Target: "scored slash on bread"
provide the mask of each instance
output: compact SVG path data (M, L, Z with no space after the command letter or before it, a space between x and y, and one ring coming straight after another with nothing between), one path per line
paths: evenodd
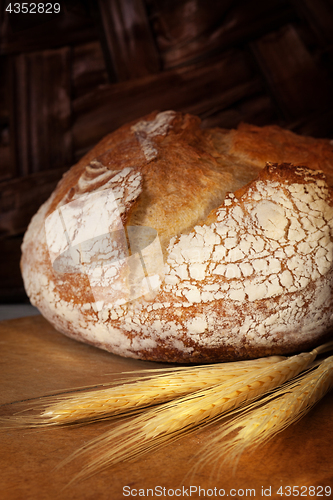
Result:
M151 115L122 127L105 138L64 176L53 194L33 218L23 241L21 266L26 289L31 301L57 329L70 336L120 355L150 360L193 363L243 359L306 350L326 336L333 324L332 273L333 248L332 237L333 211L332 205L333 153L329 141L302 137L276 127L240 126L239 130L201 129L199 118L168 111ZM81 272L73 272L70 263L72 247L80 256ZM65 255L70 267L59 268L54 263ZM92 263L95 274L92 280Z

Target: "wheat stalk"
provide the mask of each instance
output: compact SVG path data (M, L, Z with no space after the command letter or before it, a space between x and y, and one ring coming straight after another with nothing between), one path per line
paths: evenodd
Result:
M244 414L233 419L220 430L215 431L207 444L207 450L201 457L201 462L216 460L222 456L224 457L223 464L227 462L232 463L235 467L242 453L250 448L253 451L273 438L289 426L302 418L333 386L333 355L320 363L318 367L288 383L278 390L264 399L251 405Z
M75 421L89 421L111 415L119 415L140 409L146 410L144 413L97 438L68 458L61 466L79 455L91 453L97 455L74 480L93 473L99 469L122 461L134 459L146 453L216 421L228 412L244 410L256 407L254 401L267 394L312 366L317 355L333 348L333 341L311 351L287 358L283 357L273 357L250 361L227 363L214 365L164 369L157 375L151 375L157 370L147 370L148 375L142 376L134 383L130 380L120 386L73 396L46 399L52 402L40 416L32 417L18 417L18 425L53 425L66 424ZM293 421L301 417L304 413L292 407L289 415L296 415ZM331 372L323 362L323 380L332 380L326 374ZM267 396L267 400L278 397L282 392ZM267 426L275 427L270 421L269 415L266 420ZM317 399L323 395L323 391L316 391ZM153 409L146 407L163 403ZM312 407L307 398L306 408ZM285 426L290 424L286 418Z
M160 404L231 379L241 375L245 377L255 371L287 359L282 356L272 356L264 358L251 360L190 367L172 368L156 370L145 370L140 372L148 375L142 375L133 383L132 378L124 380L122 385L83 392L81 387L79 393L42 398L42 404L37 402L40 411L39 415L19 415L5 419L0 419L2 426L32 427L54 425L64 425L79 422L88 422L141 411L152 405ZM317 353L329 348L329 343L313 350L311 356L315 357Z
M227 412L245 405L296 376L313 362L320 349L316 349L309 353L303 353L257 369L253 373L249 372L224 381L211 387L202 389L190 394L148 410L144 413L106 433L91 442L67 460L83 454L95 455L82 472L78 474L77 478L91 474L104 467L128 460L133 460L148 452L177 439L194 430L215 421Z
M29 427L55 425L64 425L79 422L95 421L104 418L132 413L149 406L159 404L216 384L235 378L241 374L244 376L263 367L272 365L287 358L281 356L273 356L265 358L244 361L189 367L183 367L160 369L158 375L155 370L145 370L146 376L140 376L134 383L132 378L126 378L121 385L63 396L63 395L43 398L42 412L38 415L21 415L5 420L15 426Z
M105 389L100 389L72 395L44 398L43 410L40 415L30 416L19 416L9 421L12 425L27 427L31 426L64 425L77 422L87 422L135 412L151 406L175 399L183 395L189 394L198 390L218 384L241 375L245 377L253 371L269 366L286 359L282 356L273 356L265 358L243 361L200 366L163 369L156 376L156 370L146 370L140 373L145 373L149 375L139 377L133 384L132 379L125 380L123 384ZM325 345L313 350L311 356L315 356L320 350L327 349L329 344Z

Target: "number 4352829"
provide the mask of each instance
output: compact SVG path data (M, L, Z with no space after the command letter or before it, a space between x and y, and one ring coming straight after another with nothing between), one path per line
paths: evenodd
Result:
M20 13L26 14L30 13L31 14L38 13L42 14L55 13L60 13L60 3L39 3L24 2L20 3L9 3L5 10L11 14Z
M294 487L288 486L281 486L277 491L277 495L289 497L288 496L296 497L294 496L307 497L331 497L331 486L322 487L324 486L292 486Z

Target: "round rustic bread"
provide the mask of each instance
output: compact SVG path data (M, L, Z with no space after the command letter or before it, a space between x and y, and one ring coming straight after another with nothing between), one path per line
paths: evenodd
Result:
M124 126L106 137L77 164L67 172L50 198L32 219L23 241L21 267L26 290L31 301L58 330L71 337L123 356L159 361L195 363L245 359L293 352L309 348L326 338L333 324L333 233L333 191L333 148L329 141L303 137L275 126L261 128L243 124L237 130L201 129L198 117L168 111L156 113Z

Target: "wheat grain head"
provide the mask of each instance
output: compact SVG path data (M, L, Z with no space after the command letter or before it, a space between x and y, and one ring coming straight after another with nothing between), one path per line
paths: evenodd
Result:
M180 438L196 429L212 423L228 412L245 405L296 376L313 362L317 353L311 352L290 357L268 366L263 366L249 373L243 374L224 381L211 387L202 389L151 409L131 420L122 424L98 437L76 453L70 459L74 458L79 455L88 455L93 457L84 470L76 478L89 475L104 467L124 461L136 459L142 455Z
M236 466L241 455L250 448L252 452L260 446L266 443L289 426L302 418L333 386L333 355L320 363L318 367L309 371L286 384L262 400L254 403L247 408L246 412L233 419L221 429L216 430L211 436L207 444L207 448L200 458L201 463L217 461L223 456L222 465L228 463Z
M139 372L140 376L133 382L133 376L122 380L122 384L82 392L82 388L74 394L46 397L42 399L42 403L37 401L35 407L41 412L37 415L20 415L2 420L2 424L24 427L32 427L71 424L77 422L87 422L130 413L134 413L149 406L159 404L196 391L237 377L241 374L245 376L250 373L266 366L270 366L286 358L282 356L272 356L265 358L236 362L197 366L172 368L156 370L147 370Z

